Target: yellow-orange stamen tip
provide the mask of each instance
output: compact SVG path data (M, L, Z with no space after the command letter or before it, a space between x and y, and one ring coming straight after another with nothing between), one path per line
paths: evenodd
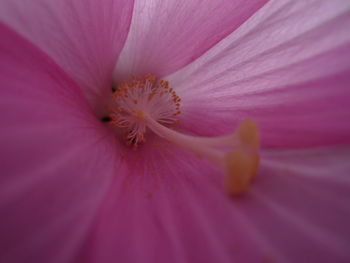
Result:
M260 137L259 133L258 126L254 121L248 119L242 121L239 126L237 132L238 135L240 140L244 145L252 147L254 149L258 149L260 145Z
M140 110L139 110L135 112L135 115L138 120L143 120L145 116L145 115L144 111Z
M247 190L250 185L252 181L256 176L259 163L259 155L257 154L248 153L242 150L234 150L226 155L226 161L225 159L226 168L226 172L225 185L229 194L236 196L241 194Z

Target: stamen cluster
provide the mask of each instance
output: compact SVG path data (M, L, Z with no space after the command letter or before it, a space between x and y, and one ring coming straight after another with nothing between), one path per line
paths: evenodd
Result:
M116 102L117 107L111 109L112 113L110 115L113 124L120 128L124 128L127 130L126 139L128 144L132 144L136 147L140 143L145 141L145 134L147 127L144 117L146 115L158 122L166 125L175 123L178 121L177 117L180 113L180 102L181 100L173 89L169 87L168 81L162 80L157 83L156 76L148 75L140 78L133 77L132 81L120 83L113 94L112 99Z

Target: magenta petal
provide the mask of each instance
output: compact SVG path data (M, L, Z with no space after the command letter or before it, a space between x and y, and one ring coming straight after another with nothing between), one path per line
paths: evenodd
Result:
M9 25L34 43L47 53L69 74L79 83L89 99L95 98L105 89L110 89L112 74L116 61L127 35L132 13L133 0L59 0L2 0L0 4L0 19Z
M262 156L261 172L244 202L237 202L237 208L248 218L252 225L273 249L267 252L272 262L294 262L306 263L311 262L325 263L332 262L350 262L349 248L350 244L350 230L349 226L350 216L349 204L350 200L350 164L349 160L350 148L325 148L321 149L297 150L275 150L265 151Z
M0 23L0 110L1 114L0 135L0 262L70 262L77 254L89 230L97 209L115 173L116 157L112 139L107 136L104 129L92 114L80 89L51 59L13 31Z
M204 161L184 152L162 145L157 144L136 156L124 156L125 166L121 167L120 174L107 199L88 242L80 258L92 263L98 262L113 263L117 259L124 263L191 262L195 263L228 262L245 262L249 263L262 262L346 262L350 259L347 248L350 243L348 224L350 217L348 206L350 200L349 181L350 164L347 160L350 153L349 149L335 149L263 152L262 167L257 179L245 195L240 198L231 198L223 191L220 173Z
M158 76L162 76L175 71L194 60L219 41L237 28L249 17L265 3L265 0L253 0L249 1L239 0L223 0L219 1L203 0L181 0L177 1L169 0L162 0L146 1L140 0L136 1L132 23L129 36L118 63L116 75L117 79L130 77L132 75L154 74Z
M305 146L350 142L350 124L347 120L350 115L348 103L350 99L350 41L350 7L347 1L321 1L273 1L266 5L233 34L189 66L168 77L171 83L183 100L183 126L198 133L228 133L239 119L249 117L256 119L261 126L264 145Z
M148 140L147 149L140 149L139 153L132 152L124 157L124 165L119 169L120 174L111 190L107 199L104 204L88 243L79 261L112 263L116 261L126 263L160 263L167 262L171 263L186 262L198 263L215 262L225 263L240 262L259 262L264 245L246 223L232 201L222 189L220 173L203 160L198 159L189 153L174 149L166 144L154 144Z

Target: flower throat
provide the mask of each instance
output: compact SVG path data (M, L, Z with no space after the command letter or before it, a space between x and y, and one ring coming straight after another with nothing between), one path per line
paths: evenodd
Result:
M206 137L187 135L168 128L167 126L177 124L180 112L180 98L173 89L169 87L168 81L162 80L158 82L155 76L148 75L141 78L134 77L130 82L124 82L119 85L113 93L112 98L117 106L110 108L111 112L109 116L113 125L126 131L125 139L127 143L136 149L140 143L145 142L145 135L147 128L151 130L156 134L166 140L178 146L194 153L200 158L205 158L220 167L225 175L225 185L230 195L238 195L244 192L255 178L259 164L259 156L258 152L260 145L260 139L257 125L252 120L245 120L240 123L235 133L227 135L215 137Z

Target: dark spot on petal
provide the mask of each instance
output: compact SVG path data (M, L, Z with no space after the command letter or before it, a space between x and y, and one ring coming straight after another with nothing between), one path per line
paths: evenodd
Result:
M105 116L101 118L101 121L104 122L110 122L112 120L110 116Z

